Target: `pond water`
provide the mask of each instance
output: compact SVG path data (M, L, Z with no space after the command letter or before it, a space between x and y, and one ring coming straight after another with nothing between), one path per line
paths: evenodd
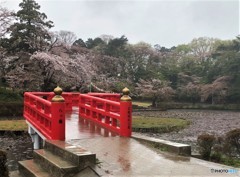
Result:
M188 127L184 129L177 132L172 132L168 133L160 134L147 133L147 135L152 136L159 138L176 142L185 143L191 145L193 151L197 151L196 146L197 137L203 133L208 133L213 134L216 136L223 136L229 131L240 127L240 111L226 111L204 110L194 110L180 109L178 110L161 111L141 112L136 112L132 113L135 115L150 116L155 117L183 118L190 121L192 123Z

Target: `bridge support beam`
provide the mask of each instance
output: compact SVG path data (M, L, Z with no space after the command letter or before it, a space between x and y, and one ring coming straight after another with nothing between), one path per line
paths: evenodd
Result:
M35 130L30 126L28 126L28 132L32 139L33 144L33 148L36 149L40 149L41 147L41 143L42 145L41 140L42 142L41 138Z

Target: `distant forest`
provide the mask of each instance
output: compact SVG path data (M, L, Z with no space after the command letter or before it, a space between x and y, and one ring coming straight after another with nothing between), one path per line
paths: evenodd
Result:
M10 56L16 56L23 51L31 56L39 52L51 53L53 51L58 55L56 51L63 52L69 57L74 53L84 54L90 53L92 58L91 63L96 69L96 74L82 84L81 87L90 88L96 91L107 91L120 92L123 87L128 87L131 91L132 96L136 98L150 99L155 106L156 102L174 101L179 102L220 104L233 103L240 103L240 36L232 37L235 39L229 40L224 40L207 37L201 37L193 39L190 43L175 46L167 48L158 44L152 46L148 43L142 42L135 44L129 44L127 36L115 37L108 35L102 35L94 39L90 38L86 41L79 38L71 31L61 31L53 32L49 29L53 27L53 21L47 21L47 15L40 11L40 6L33 0L24 0L19 4L20 10L15 13L5 8L0 6L0 75L2 80L2 84L11 88L11 86L5 78L6 74L6 67L3 63L3 60ZM105 57L105 60L101 59Z

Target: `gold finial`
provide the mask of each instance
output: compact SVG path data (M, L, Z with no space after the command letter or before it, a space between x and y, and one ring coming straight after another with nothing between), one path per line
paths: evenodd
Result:
M62 90L58 85L54 90L55 95L52 99L52 102L64 102L65 101L63 97L61 95L63 91Z
M131 97L129 97L130 90L126 87L122 90L123 95L120 100L123 101L131 101L132 100Z

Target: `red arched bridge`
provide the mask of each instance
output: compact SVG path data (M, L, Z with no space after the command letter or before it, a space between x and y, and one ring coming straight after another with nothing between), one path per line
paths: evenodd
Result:
M133 176L182 176L210 176L215 175L214 170L225 169L229 167L204 161L190 157L181 157L153 150L131 138L121 138L123 137L131 137L132 107L131 99L128 95L130 91L125 87L122 98L119 94L97 93L90 93L86 94L74 93L65 93L58 87L52 92L26 92L24 96L24 115L29 126L29 131L34 143L34 149L39 149L34 151L34 159L19 162L19 167L20 173L27 177L32 176L58 177L69 176ZM175 143L135 134L134 138L153 143L161 147L165 143L166 150L183 155L191 155L191 146L182 144ZM96 153L101 165L96 163ZM99 137L103 135L106 136L113 136L120 135L117 137ZM44 149L40 149L43 141L44 143ZM236 170L234 176L239 176Z
M129 91L127 88L123 89L123 95L121 98L120 94L104 93L92 93L84 94L68 92L62 92L62 88L58 87L54 89L54 92L25 92L24 97L24 116L29 126L29 133L32 137L34 141L34 148L37 149L41 146L41 139L58 140L65 140L66 136L66 129L67 123L66 118L67 112L72 110L74 107L78 107L79 122L87 121L93 123L98 126L104 128L104 129L120 136L127 137L131 137L132 111L132 105L131 98L127 95L129 95ZM69 129L69 134L73 134L72 130L76 134L81 132L73 129ZM74 137L69 137L69 139L74 139Z

